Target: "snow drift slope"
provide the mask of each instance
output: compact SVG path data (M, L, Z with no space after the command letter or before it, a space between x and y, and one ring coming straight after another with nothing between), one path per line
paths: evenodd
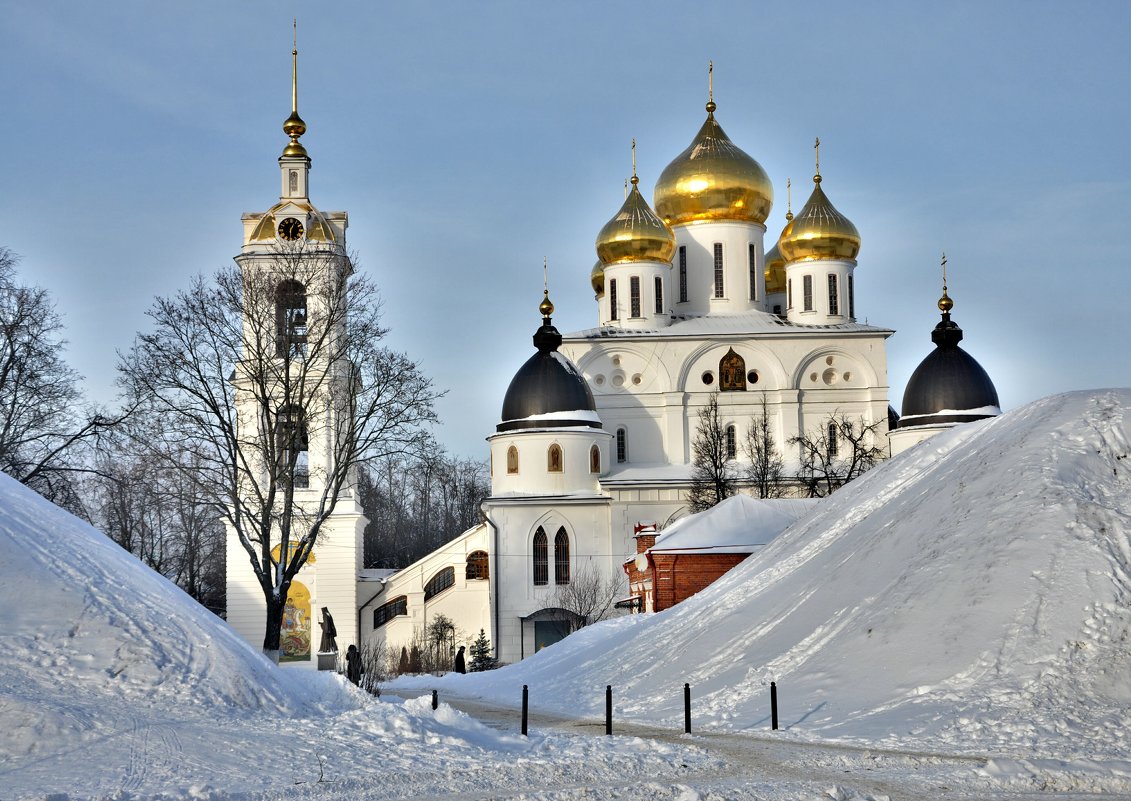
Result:
M799 732L903 743L916 740L954 747L1021 746L1029 753L1052 749L1123 756L1130 750L1127 731L1131 723L1131 474L1130 389L1053 396L984 423L965 425L923 443L847 486L711 587L667 612L575 635L515 667L512 685L527 682L539 697L591 698L590 711L599 711L603 684L615 684L619 716L679 725L682 682L692 683L698 721L724 728L763 727L768 717L768 683L778 682L784 726Z
M0 608L4 612L6 635L0 653L0 719L5 723L3 736L48 737L69 729L89 728L90 721L77 720L74 699L118 699L137 704L190 705L196 708L299 710L315 699L308 687L296 682L247 645L228 626L102 534L6 476L0 475Z

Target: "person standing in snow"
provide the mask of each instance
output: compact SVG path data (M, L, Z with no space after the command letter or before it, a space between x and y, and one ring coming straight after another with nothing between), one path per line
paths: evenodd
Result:
M351 644L347 649L346 660L346 677L353 684L358 685L360 681L360 677L363 672L360 655L356 645Z
M454 660L454 670L462 675L466 673L465 659L464 654L465 648L464 646L460 646Z

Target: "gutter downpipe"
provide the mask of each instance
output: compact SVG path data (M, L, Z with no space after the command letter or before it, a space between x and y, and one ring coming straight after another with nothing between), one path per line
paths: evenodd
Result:
M499 598L498 594L499 570L499 555L498 551L499 535L499 529L481 504L480 510L483 514L485 522L491 527L493 533L492 538L492 554L494 563L492 571L492 582L493 586L492 599L493 624L494 628L492 640L495 660L499 660L500 654L499 631ZM520 628L520 643L522 637L521 626Z

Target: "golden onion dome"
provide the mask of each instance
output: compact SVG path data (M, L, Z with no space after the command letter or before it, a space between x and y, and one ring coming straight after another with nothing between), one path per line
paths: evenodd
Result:
M604 284L604 265L599 259L592 269L590 277L591 285L598 297L603 297L605 291Z
M540 314L544 317L550 317L553 313L555 307L548 296L548 289L544 291L544 296L538 308Z
M781 293L786 291L785 259L781 255L778 245L776 243L773 248L765 254L765 269L764 273L765 281L765 290L766 294Z
M769 177L760 165L731 141L714 117L714 101L707 103L707 119L689 146L664 169L656 185L654 199L656 211L670 226L704 221L733 220L764 223L772 207L773 191Z
M819 173L814 176L814 191L804 206L782 231L778 244L781 255L790 263L807 260L824 259L856 259L861 243L860 235L853 223L833 206L821 188L821 177Z
M632 187L622 206L615 216L600 230L596 240L597 255L603 265L630 262L648 261L666 263L671 261L676 245L675 235L665 222L653 211L638 189L638 178L634 175L632 179Z

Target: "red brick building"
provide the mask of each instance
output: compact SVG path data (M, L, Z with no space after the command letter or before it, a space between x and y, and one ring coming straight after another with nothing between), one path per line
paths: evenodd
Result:
M632 607L644 611L663 611L705 588L813 509L817 501L813 499L785 499L763 500L739 495L728 499L709 510L683 518L661 532L657 532L654 525L644 524L636 526L637 556L624 562Z

